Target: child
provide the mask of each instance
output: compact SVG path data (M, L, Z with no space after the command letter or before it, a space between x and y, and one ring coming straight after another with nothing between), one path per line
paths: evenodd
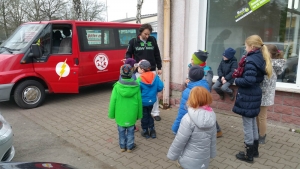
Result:
M206 88L209 92L210 90L209 85L205 79L203 79L204 75L204 71L203 68L198 65L194 65L196 66L192 66L189 71L189 81L191 81L187 84L187 88L183 91L180 103L180 106L178 110L178 114L177 117L172 126L172 130L174 134L176 134L179 127L180 122L183 116L187 113L186 102L188 100L191 89L197 86L200 86Z
M232 110L233 112L242 116L244 136L245 152L240 152L236 155L236 159L252 163L253 161L253 157L259 155L258 148L258 138L259 140L256 118L260 112L260 109L262 97L262 90L260 84L264 79L265 73L269 79L272 75L272 64L269 51L267 47L263 43L262 39L257 35L252 35L245 40L245 44L247 53L239 62L239 66L232 75L235 79L235 83L238 88L238 93L236 97L234 106Z
M128 151L126 152L130 152L137 146L134 142L134 126L137 120L142 118L142 103L140 87L138 83L131 78L133 73L133 69L130 65L126 64L121 67L120 71L121 77L118 82L115 83L110 100L109 111L108 117L111 119L115 119L118 126L119 136L119 141L121 152Z
M207 66L206 62L209 53L205 51L199 50L195 52L194 52L192 56L191 63L188 65L189 69L191 65L198 65L202 67L203 67L204 71L204 75L203 79L207 80L207 83L208 81L210 92L212 88L212 86L213 72L210 66ZM223 136L220 126L219 127L218 122L216 122L217 132L217 136L218 138Z
M134 65L136 64L136 60L135 60L132 58L128 58L124 60L123 59L124 64L129 64L133 69L132 77L135 81L137 79L135 73L136 70L135 69ZM138 130L139 129L135 126L137 125L134 125L134 131L137 132ZM121 74L120 77L121 79Z
M273 67L272 75L270 79L265 75L263 81L260 85L260 86L262 90L262 102L260 107L260 111L256 119L259 133L259 140L259 144L265 144L266 133L267 121L267 111L268 107L274 104L275 92L276 87L277 75L280 75L283 71L284 66L286 61L283 58L283 52L279 51L277 47L274 45L268 44L270 45L266 45L271 55L272 60L272 69ZM255 144L253 145L258 144L258 143L253 143Z
M141 60L138 65L138 73L141 73L140 77L138 77L137 82L140 83L141 93L142 97L143 111L143 117L141 121L141 125L142 129L141 134L143 137L148 138L151 136L152 138L156 138L156 133L154 124L154 120L151 115L151 113L153 106L157 99L156 95L157 95L158 92L162 91L164 86L163 83L157 75L150 71L151 67L151 65L149 61L145 60Z
M234 99L234 90L229 88L229 86L233 84L234 80L234 79L232 76L232 75L234 71L238 66L237 65L237 60L234 56L236 52L234 49L230 48L229 48L225 50L223 54L223 58L218 68L218 75L219 77L215 83L212 88L218 93L222 101L223 99L224 101L224 92L228 94L230 96L230 100L233 101Z
M178 160L179 164L185 169L191 169L200 168L207 169L209 165L210 159L216 157L216 116L214 112L210 106L209 106L212 102L212 97L208 90L202 87L194 87L191 91L190 96L187 102L188 109L188 113L182 118L178 132L169 149L167 156L170 160Z
M192 57L191 62L188 66L189 69L188 70L193 66L195 65L199 65L199 66L203 67L204 71L204 77L202 78L206 79L209 85L210 89L211 89L212 86L213 72L210 67L206 65L206 61L209 53L205 51L199 50L198 51L193 53ZM186 80L186 83L190 82L188 81L190 80Z

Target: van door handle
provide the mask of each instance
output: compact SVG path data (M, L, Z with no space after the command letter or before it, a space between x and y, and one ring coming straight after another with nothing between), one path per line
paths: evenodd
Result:
M75 65L79 65L79 59L78 58L74 58L74 61Z

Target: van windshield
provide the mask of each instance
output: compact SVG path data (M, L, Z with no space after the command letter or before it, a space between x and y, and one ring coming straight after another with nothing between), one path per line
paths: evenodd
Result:
M37 35L45 25L43 24L26 24L18 27L14 33L2 44L1 43L0 50L2 54L3 51L8 51L11 53L14 51L19 51L29 45L29 44Z

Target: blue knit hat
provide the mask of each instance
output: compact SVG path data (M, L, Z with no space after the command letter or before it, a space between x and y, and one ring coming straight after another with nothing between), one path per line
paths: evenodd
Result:
M223 54L223 56L224 56L229 60L233 58L236 52L233 48L229 48L225 50Z

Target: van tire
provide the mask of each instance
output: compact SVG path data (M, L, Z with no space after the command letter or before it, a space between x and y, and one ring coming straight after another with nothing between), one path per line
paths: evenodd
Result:
M41 105L45 99L45 89L43 85L39 82L34 80L26 80L17 85L14 92L14 99L15 101L18 106L25 109L29 109L37 107Z

